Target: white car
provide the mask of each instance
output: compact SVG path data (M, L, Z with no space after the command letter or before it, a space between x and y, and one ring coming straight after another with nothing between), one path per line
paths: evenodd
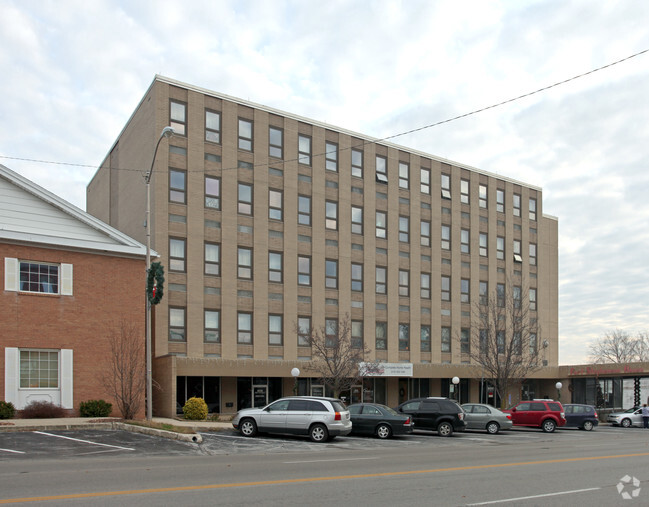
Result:
M627 428L632 426L643 427L642 408L629 408L623 412L610 413L607 418L607 422L612 425L618 425Z
M282 398L262 408L251 408L239 410L232 421L232 425L244 436L253 438L258 432L303 435L307 435L315 442L324 442L332 439L340 435L348 435L352 429L350 413L341 400L333 398L321 397L308 397L301 396Z

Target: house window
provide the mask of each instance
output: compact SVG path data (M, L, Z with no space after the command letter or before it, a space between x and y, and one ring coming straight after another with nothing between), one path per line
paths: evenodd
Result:
M335 319L325 319L325 347L331 348L335 347L338 341L338 321Z
M282 205L283 195L281 191L270 189L269 192L269 219L274 220L282 221L283 217L283 210Z
M376 322L376 331L375 336L376 342L375 340L377 350L387 350L387 322Z
M243 279L252 279L252 250L249 248L238 247L238 278Z
M401 323L399 325L399 351L409 351L410 347L410 334L409 332L410 328L409 324Z
M363 264L351 263L351 287L352 291L363 292Z
M351 323L351 347L355 349L363 349L363 321L353 320Z
M252 209L253 189L252 185L247 184L243 183L238 183L238 213L245 215L252 215Z
M170 271L185 272L186 244L185 239L174 238L169 238L169 267Z
M351 232L354 234L358 234L363 235L363 208L359 207L352 206L351 213Z
M298 163L310 166L311 164L311 138L307 136L303 135L298 135Z
M530 198L529 201L529 218L531 221L535 221L536 219L537 202L535 198Z
M533 243L529 243L529 264L535 266L537 265L537 245Z
M205 243L204 247L205 253L205 274L209 275L213 275L220 276L220 245L212 243Z
M351 149L351 174L356 177L363 178L363 152L356 149Z
M59 276L59 265L30 262L19 262L19 282L20 291L53 294L59 294L60 277ZM15 278L15 267L13 271Z
M530 288L529 291L529 308L532 312L537 310L537 289L535 288Z
M311 258L304 256L298 256L298 285L309 286L311 285Z
M484 281L480 281L479 284L479 299L480 305L487 305L488 303L488 282Z
M311 339L311 317L298 317L298 346L303 347L310 347L311 345L310 339Z
M327 259L325 262L325 287L329 289L337 289L337 282L338 278L337 273L337 266L338 264L336 260Z
M399 242L409 243L409 218L404 216L399 216Z
M326 142L325 152L325 166L326 170L337 172L338 168L338 145L334 143Z
M279 252L269 252L269 281L272 282L282 283L283 279L282 272L283 274L283 254Z
M376 294L387 294L387 267L376 266Z
M221 141L220 135L221 131L221 113L209 110L205 110L205 140L216 143L220 143Z
M252 151L253 143L253 125L252 121L239 118L238 123L238 148L242 150L248 151Z
M451 292L450 277L448 276L441 276L441 300L444 301L450 301L451 299Z
M504 260L505 256L505 241L504 237L497 237L497 243L496 245L497 249L496 253L497 255L497 259L502 260Z
M174 202L184 204L186 203L186 172L173 169L169 169L169 188L170 192L169 197L170 202Z
M205 176L205 207L220 210L220 178Z
M500 283L498 283L496 289L497 306L503 308L505 307L505 285Z
M186 329L185 325L186 319L186 309L178 307L169 307L169 341L186 341Z
M461 229L461 253L464 253L469 254L470 252L470 231L465 229Z
M518 263L522 263L521 247L521 243L520 240L514 240L513 243L513 249L514 261Z
M470 329L466 328L462 328L461 331L460 339L461 351L462 354L469 354L470 352Z
M479 184L479 207L482 208L486 209L488 203L487 199L488 189L486 185Z
M238 312L237 343L242 344L253 344L253 339L252 313Z
M421 352L431 352L431 331L429 325L422 325L420 329L420 348Z
M283 158L283 130L279 128L270 126L269 129L269 156L277 158Z
M497 211L503 213L504 213L505 205L505 194L504 190L498 189L497 189L496 193L496 197Z
M387 171L387 158L382 156L376 155L376 181L378 182L388 184Z
M451 230L450 226L446 225L442 225L441 228L441 248L444 250L450 250L451 240Z
M430 195L430 170L422 167L420 170L420 189L421 193L425 194Z
M488 234L486 233L480 233L479 236L479 255L485 257L487 257L488 253Z
M520 194L513 194L513 199L512 203L513 209L513 215L519 217L521 216L521 198Z
M19 372L20 378L19 383L21 389L38 388L59 388L59 351L29 350L20 350L19 361Z
M298 196L298 224L310 226L311 224L311 197L302 195Z
M220 343L220 312L217 310L204 310L204 341L210 343Z
M169 126L173 128L175 136L176 135L186 136L186 103L173 100L170 100L170 117Z
M326 229L337 230L337 217L338 203L331 201L326 201L325 227Z
M376 211L376 237L378 238L387 239L387 213L382 211Z
M431 222L422 220L420 223L420 242L422 246L430 247L431 243Z
M403 297L409 297L409 270L399 270L399 295Z
M470 301L470 280L466 279L461 279L461 302L464 303L469 303Z
M447 327L441 327L441 352L446 353L451 353L451 328Z
M405 189L409 189L409 164L404 162L399 162L399 187Z
M461 203L468 204L469 204L469 181L465 180L461 180L460 187L460 193Z
M442 198L447 199L451 199L450 176L446 174L441 174L441 194Z
M420 295L422 299L431 299L431 277L430 273L421 273Z
M281 346L283 343L283 332L282 315L269 315L268 328L268 341L269 345L277 346Z

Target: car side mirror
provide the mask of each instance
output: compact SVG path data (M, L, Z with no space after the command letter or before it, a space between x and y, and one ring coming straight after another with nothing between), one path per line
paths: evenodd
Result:
M512 408L511 411L511 412L515 412L518 410L516 408Z

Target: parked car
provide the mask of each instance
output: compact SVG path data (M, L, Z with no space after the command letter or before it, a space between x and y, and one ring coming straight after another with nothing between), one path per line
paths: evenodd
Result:
M561 427L566 424L565 413L563 407L560 402L548 399L536 399L529 401L522 401L503 412L510 415L511 413L513 425L518 426L537 427L543 429L544 432L553 432L557 427Z
M597 411L594 406L582 404L565 404L564 407L566 422L566 427L576 427L590 432L594 427L598 426L599 422Z
M609 424L626 428L633 426L643 427L642 410L640 407L634 407L621 412L612 413L608 415L607 420Z
M464 419L465 414L459 404L453 400L441 397L428 397L408 400L397 407L395 411L412 416L415 428L436 431L441 436L451 436L454 431L464 431L466 427L466 423Z
M352 434L359 434L374 435L378 438L385 439L395 435L412 434L414 424L410 416L397 413L394 409L381 404L369 403L358 403L353 404L348 407L351 416L352 426Z
M323 397L286 397L271 403L263 408L251 408L239 410L232 421L232 425L244 436L253 438L258 432L269 433L307 435L315 442L322 442L333 439L337 436L350 434L352 428L352 424L349 411L339 399Z
M491 434L496 434L501 430L511 429L513 425L511 418L511 414L506 414L490 405L475 403L469 403L461 405L465 412L466 429L472 429L485 430Z

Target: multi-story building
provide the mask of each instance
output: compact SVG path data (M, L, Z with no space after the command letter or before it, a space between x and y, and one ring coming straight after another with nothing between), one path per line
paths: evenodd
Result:
M161 145L153 166L151 210L152 242L166 268L166 294L154 312L154 411L169 416L192 395L203 396L214 411L228 413L293 392L292 368L306 365L313 355L297 329L334 327L338 320L350 315L353 338L371 349L369 359L385 361L387 376L370 378L348 394L353 401L362 397L393 405L412 395L448 395L451 377L460 377L460 398L476 400L481 397L479 379L456 338L476 324L471 318L471 302L509 280L529 290L535 320L543 331L543 361L546 366L558 365L558 248L557 219L544 215L540 188L299 116L156 76L87 188L88 212L133 237L144 239L145 179L162 129L171 125L176 134ZM301 375L296 381L302 393L323 393L319 380ZM544 377L542 370L526 389L539 393Z

